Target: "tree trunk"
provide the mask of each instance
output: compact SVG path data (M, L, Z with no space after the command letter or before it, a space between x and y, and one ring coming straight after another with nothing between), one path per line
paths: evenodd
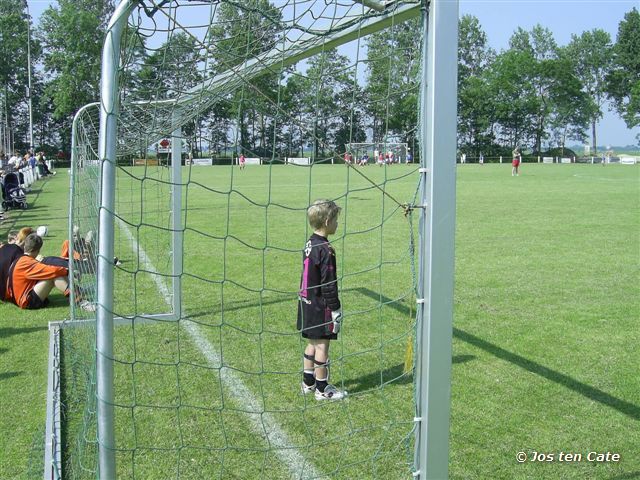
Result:
M592 121L592 130L593 150L593 155L596 156L597 154L597 146L596 127L596 122L594 118Z

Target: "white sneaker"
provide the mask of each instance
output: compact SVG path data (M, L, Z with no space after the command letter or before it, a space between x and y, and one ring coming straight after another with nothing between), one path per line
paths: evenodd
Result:
M95 312L96 310L96 305L92 303L87 300L83 300L77 305L83 310L89 312Z
M316 389L315 394L315 399L319 401L324 400L341 400L347 397L347 391L338 390L335 386L331 385L327 385L324 391L325 392L321 392Z
M310 386L306 385L303 381L301 384L301 390L303 395L308 395L306 394L312 393L316 391L316 385L314 384Z

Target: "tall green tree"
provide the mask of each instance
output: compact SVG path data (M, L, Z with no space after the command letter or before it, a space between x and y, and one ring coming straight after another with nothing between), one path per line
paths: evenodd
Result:
M592 136L592 151L597 155L597 136L596 127L598 120L602 118L603 113L602 108L607 99L605 78L612 65L613 53L610 35L601 29L596 29L583 33L579 36L573 34L571 40L565 50L566 57L572 64L575 74L582 84L582 90L588 101L588 105Z
M553 119L565 118L566 121L577 121L582 118L578 115L567 116L567 112L577 109L585 101L581 91L581 84L573 73L572 66L568 59L561 54L551 32L537 24L529 33L519 27L510 40L510 49L499 56L494 65L494 87L498 104L499 121L510 138L510 145L530 142L536 152L541 152L543 141L548 138Z
M31 19L27 16L25 0L1 0L0 5L0 114L3 131L7 130L11 132L15 142L15 148L24 149L28 146L27 133L29 125L26 87L28 83L27 55L28 37L28 23ZM33 41L31 45L32 49L32 67L37 58L39 49L38 43Z
M640 13L634 7L630 12L626 13L624 19L620 22L616 42L614 46L613 66L607 77L607 91L617 111L625 121L629 128L640 125ZM640 134L637 139L640 140Z
M216 21L209 32L210 54L209 61L213 75L236 70L247 59L273 49L279 39L281 12L267 0L241 0L236 2L224 2L219 5ZM228 111L237 124L237 139L242 150L264 155L270 150L272 138L269 132L275 119L275 113L273 108L278 90L279 74L267 73L239 83L238 87L229 97L232 108ZM250 95L252 102L247 101ZM216 124L223 125L218 120Z
M361 101L361 90L354 78L353 69L345 68L349 63L349 59L333 50L329 50L309 58L306 75L299 78L298 91L301 95L299 102L302 109L302 122L306 127L305 138L307 145L312 147L316 158L325 156L327 150L343 151L345 143L362 139L364 129L361 123L362 118Z
M395 137L413 145L418 112L417 105L420 80L422 30L420 19L413 19L399 24L370 36L367 41L368 52L366 96L368 113L374 141L381 141Z
M57 5L50 7L42 14L37 34L44 47L44 69L51 79L47 87L47 94L54 103L53 117L64 121L65 129L61 140L64 149L68 149L70 138L69 131L72 118L76 111L85 104L99 100L99 89L101 65L101 54L105 30L113 10L112 0L58 0Z
M537 107L535 88L532 81L533 73L531 67L533 60L530 52L517 50L512 48L497 55L491 69L488 73L490 98L494 101L494 117L496 124L494 131L497 141L510 147L527 142L534 137L535 114Z
M298 72L294 72L286 78L286 83L282 92L281 108L288 113L286 119L285 152L287 156L302 157L304 153L305 143L304 98L304 90L306 82L303 76Z
M487 37L476 17L469 15L464 15L459 21L458 66L458 146L463 150L472 152L476 157L482 152L488 152L493 139L491 129L493 106L487 74L495 57L495 52L488 46Z

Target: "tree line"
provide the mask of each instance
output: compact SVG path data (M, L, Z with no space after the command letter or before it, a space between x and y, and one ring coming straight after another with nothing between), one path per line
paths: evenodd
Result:
M501 155L518 145L538 153L571 140L591 143L597 153L597 123L609 101L629 128L640 125L640 13L634 7L620 20L616 40L599 28L574 35L566 46L558 46L551 32L540 24L527 31L517 27L510 39L508 48L496 53L476 17L465 15L459 21L458 116L458 149L468 155ZM232 144L261 156L279 155L300 156L311 149L316 156L343 150L346 143L369 141L403 141L415 146L420 75L421 25L416 19L366 37L366 62L359 63L360 75L343 66L353 64L353 58L330 50L308 59L303 67L290 67L285 72L267 72L210 101L207 109L184 127L193 149L222 151ZM24 0L3 0L0 5L0 123L12 132L16 150L28 148L28 94L33 104L34 147L51 153L70 150L72 117L82 105L98 100L101 54L105 29L114 9L112 0L61 0L42 14L37 25L31 25ZM206 59L208 76L236 67L247 54L261 54L277 45L280 11L266 0L252 0L250 8L243 8L244 2L222 2L217 10L218 20L209 30L207 41L217 47L203 55L194 38L179 34L158 48L146 49L145 39L130 32L127 55L132 65L122 83L129 96L143 100L180 93L203 80L203 69L194 68ZM31 27L32 90L27 92L27 27Z

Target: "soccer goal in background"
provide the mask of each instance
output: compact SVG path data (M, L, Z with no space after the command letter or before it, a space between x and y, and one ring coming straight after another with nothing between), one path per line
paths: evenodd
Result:
M376 142L364 143L361 142L357 143L350 143L345 145L345 151L349 153L352 157L353 162L358 163L366 155L368 159L368 163L407 163L407 155L410 151L407 143L401 142Z
M79 111L74 126L70 236L75 251L86 253L88 239L98 271L80 270L84 256L71 263L77 293L97 304L96 314L75 308L62 337L65 420L64 467L69 478L405 478L447 477L452 316L455 180L455 159L457 1L288 2L187 0L143 1L123 0L116 9L105 39L100 103ZM302 251L310 233L305 210L315 198L333 198L342 208L339 230L332 240L338 259L338 274L345 319L340 338L331 346L331 382L350 392L343 402L318 402L299 393L304 344L295 329ZM413 130L420 164L408 170L385 168L365 172L332 163L343 154L345 145L391 137ZM197 169L183 163L182 143L205 152L234 144L246 158L262 158L262 164L242 171L233 163ZM131 161L154 155L152 146L165 137L176 147L165 164ZM397 121L400 106L413 98L417 115L407 125ZM309 158L302 169L285 166L287 159Z

